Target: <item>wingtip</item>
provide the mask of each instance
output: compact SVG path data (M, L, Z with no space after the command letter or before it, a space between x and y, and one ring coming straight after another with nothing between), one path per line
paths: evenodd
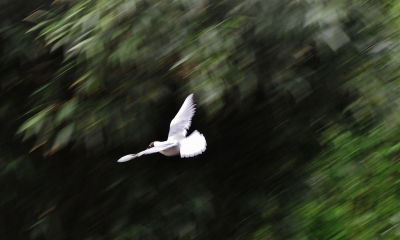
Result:
M195 111L196 102L195 104L194 93L191 93L191 94L187 97L192 99L191 100L192 107Z

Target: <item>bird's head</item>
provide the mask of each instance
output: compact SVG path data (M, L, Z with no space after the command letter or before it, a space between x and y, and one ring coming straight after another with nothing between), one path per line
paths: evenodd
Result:
M148 147L147 149L153 148L154 146L154 142L151 142Z

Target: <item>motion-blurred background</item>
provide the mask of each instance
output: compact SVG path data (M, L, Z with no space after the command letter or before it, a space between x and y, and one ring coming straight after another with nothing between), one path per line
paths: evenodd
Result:
M0 8L0 239L48 240L59 239L95 240L106 239L184 240L189 239L291 239L295 240L354 239L400 239L400 45L400 2L393 0L235 0L223 1L201 0L65 0L47 1L1 0ZM195 93L197 109L190 132L197 128L208 140L208 151L196 158L183 159L154 154L121 164L116 162L121 156L143 150L153 141L166 139L170 122L189 93Z

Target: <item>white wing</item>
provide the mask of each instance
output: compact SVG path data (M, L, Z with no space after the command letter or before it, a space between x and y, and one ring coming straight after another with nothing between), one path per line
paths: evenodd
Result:
M171 121L169 134L168 135L168 140L179 140L184 139L191 124L191 120L195 112L195 105L193 99L193 94L190 94L185 100L181 108L173 120Z
M206 142L205 137L196 130L192 133L192 134L180 142L180 152L181 158L188 157L192 157L198 155L202 153L206 150L207 143Z
M176 145L176 143L169 143L161 146L153 147L146 150L140 152L136 154L133 154L127 155L119 159L117 162L125 162L141 156L143 155L155 153L165 150L172 147Z

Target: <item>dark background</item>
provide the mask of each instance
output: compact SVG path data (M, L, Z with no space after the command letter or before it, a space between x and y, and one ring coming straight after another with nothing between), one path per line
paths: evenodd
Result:
M399 4L395 1L261 1L238 0L221 2L184 0L177 2L142 0L36 1L32 2L2 0L0 6L0 239L319 239L399 239L399 161L399 82L398 78ZM115 162L122 156L144 150L152 140L166 140L170 123L189 93L194 93L197 109L189 134L196 129L206 136L207 151L195 158L166 157L160 154L147 155L125 163Z

